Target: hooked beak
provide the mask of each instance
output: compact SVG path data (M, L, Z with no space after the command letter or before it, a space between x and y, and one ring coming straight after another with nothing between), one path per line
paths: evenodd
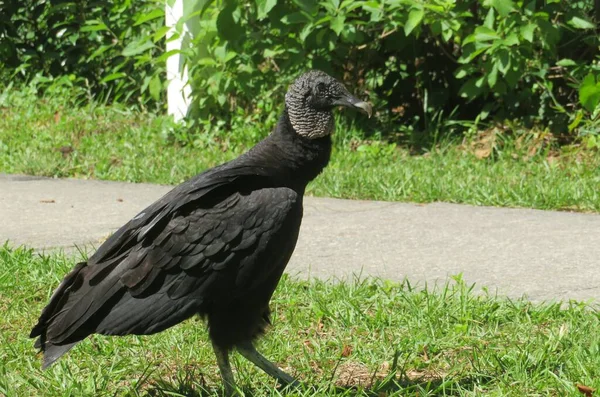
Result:
M338 99L333 102L334 105L339 105L343 106L357 109L362 112L368 115L369 119L372 115L372 105L369 103L361 100L353 96L348 93L342 96Z

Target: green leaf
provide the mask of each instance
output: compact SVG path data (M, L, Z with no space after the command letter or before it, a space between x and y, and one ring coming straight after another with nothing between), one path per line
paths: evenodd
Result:
M435 21L433 21L429 26L430 29L432 34L435 36L437 36L441 34L442 30L442 26L441 21L437 20Z
M462 66L458 67L454 74L455 78L460 79L464 78L465 77L472 72L472 67L467 65Z
M197 64L203 66L213 66L217 65L217 63L214 59L209 57L204 57L206 58L202 58L196 61Z
M590 112L594 111L600 102L600 82L596 82L596 77L590 72L584 79L581 83L579 89L579 99L584 108Z
M323 24L326 22L330 22L332 18L332 16L331 15L327 15L317 20L314 24L316 26L318 26Z
M306 39L310 33L314 30L315 26L311 23L308 24L304 26L304 27L299 34L299 37L302 41L306 40Z
M565 67L572 66L576 66L577 64L576 62L570 59L565 58L560 60L555 64L558 66Z
M226 55L226 45L222 45L215 48L214 53L216 59L222 62L224 62Z
M498 64L494 62L492 69L489 73L487 77L487 80L489 87L493 89L496 84L498 75Z
M309 22L311 19L305 13L301 12L296 12L294 13L288 14L284 16L281 20L282 23L287 24L296 24Z
M484 26L480 26L475 29L475 31L474 36L476 41L478 42L495 40L500 38L500 36L493 30Z
M277 3L277 0L256 0L258 14L257 17L260 20L264 19Z
M508 47L512 46L517 45L519 44L519 40L517 34L513 32L511 32L511 33L507 35L503 41L503 45L507 46Z
M150 79L151 79L151 76L145 76L143 80L143 82L140 89L141 93L145 93L147 91Z
M162 84L159 76L158 75L154 75L150 81L149 84L149 91L152 98L156 101L160 100L160 96L162 89Z
M520 28L520 32L523 39L529 42L533 42L534 34L534 32L537 27L538 26L532 23L531 23L526 25L525 25Z
M376 1L370 1L368 2L362 6L363 10L370 13L370 23L378 22L382 20L383 16L383 10Z
M487 119L487 118L495 105L495 103L491 102L492 103L487 103L483 108L479 114L479 117L483 120Z
M582 110L579 110L576 115L574 119L568 126L568 131L571 132L572 132L578 127L582 120L584 115Z
M434 11L434 12L442 14L442 13L446 12L446 8L445 7L441 5L433 4L425 2L425 4L423 4L424 8Z
M451 40L453 36L454 32L449 22L445 20L438 20L433 22L430 26L434 34L441 34L444 41L447 42Z
M237 56L237 53L232 51L228 51L224 59L224 63L226 63L233 59Z
M325 7L332 11L335 11L339 9L340 5L340 0L324 0L326 1L322 1L320 4Z
M355 44L363 44L366 36L364 32L360 31L357 31L356 26L352 25L346 25L345 29L343 30L341 36L345 42Z
M340 10L345 10L346 13L350 12L354 10L363 6L363 5L361 1L349 0L344 0L340 6Z
M80 29L81 32L105 31L107 31L108 27L103 22L95 20L89 20L91 21L86 21L86 24L82 27Z
M152 41L156 43L157 42L163 38L164 38L171 28L167 26L163 26L159 28L158 28L154 34L153 33Z
M464 98L471 100L475 99L477 96L481 94L484 77L473 77L463 84L459 90L459 95Z
M496 63L497 61L498 68L502 75L506 76L506 75L510 69L511 65L511 60L510 53L506 50L500 50L497 54L497 58Z
M114 45L103 45L99 47L88 57L87 62L88 60L88 62L94 59L108 50L114 47L112 46Z
M157 61L158 62L164 62L170 57L174 55L183 53L183 51L182 50L172 49L174 50L167 51L163 53L158 57L156 58L152 58L152 59Z
M326 47L327 46L328 47L331 42L330 38L329 31L325 29L320 29L315 36L315 41L318 46L322 48Z
M577 29L587 30L589 29L593 29L597 28L595 24L584 19L579 17L574 17L567 23Z
M136 20L133 26L137 26L142 24L148 21L158 18L164 18L165 14L164 15L164 11L162 8L158 8L146 14L146 13L140 15Z
M344 15L338 15L332 19L330 23L330 26L333 31L339 36L343 29L344 29L345 17Z
M120 79L126 76L126 73L120 72L116 72L118 73L114 73L110 74L102 79L101 82L102 83L106 83L115 80Z
M458 61L459 63L463 64L467 64L469 63L478 56L490 48L490 44L482 43L484 44L470 52L465 51L461 56Z
M420 24L423 19L424 15L424 10L422 9L412 9L409 13L407 21L404 26L404 31L407 36Z
M155 47L151 40L145 39L147 40L143 40L132 42L124 48L121 54L126 57L138 55L144 52L149 49Z
M600 143L595 135L588 135L586 141L586 146L588 149L592 149L598 147Z
M442 21L442 36L445 42L449 42L452 39L454 32L452 28L450 26L445 20L443 23Z
M494 28L495 16L494 8L490 8L485 18L483 26L488 27L486 28L492 29Z
M269 48L266 48L263 52L263 57L266 58L271 58L276 56L285 52L286 51L281 48L277 48L273 49Z
M306 12L311 15L317 12L319 7L318 1L316 0L293 0L293 3L299 7L302 11Z
M507 17L510 12L514 10L514 4L512 0L490 0L485 2L486 5L491 5L497 11L500 16L504 18Z

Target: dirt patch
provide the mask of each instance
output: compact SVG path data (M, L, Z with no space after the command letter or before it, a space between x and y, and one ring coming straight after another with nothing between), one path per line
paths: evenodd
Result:
M367 367L365 364L351 360L341 362L336 371L337 376L335 382L336 386L341 387L361 387L368 388L372 387L373 383L386 377L389 372L389 365L382 364L376 371Z

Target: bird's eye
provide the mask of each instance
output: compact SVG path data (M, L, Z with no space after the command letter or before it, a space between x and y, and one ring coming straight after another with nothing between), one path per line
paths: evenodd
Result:
M323 94L325 92L326 88L325 83L321 82L317 84L316 89L317 94Z

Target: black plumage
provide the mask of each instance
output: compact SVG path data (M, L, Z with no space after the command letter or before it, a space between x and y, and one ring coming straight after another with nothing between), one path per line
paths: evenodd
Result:
M286 97L286 106L273 132L249 151L236 159L206 171L181 184L144 210L114 233L85 263L79 263L63 280L44 309L30 336L37 337L36 345L44 354L44 368L51 364L78 342L93 333L108 335L150 334L162 331L196 314L205 316L227 393L233 392L233 379L228 361L228 353L235 348L268 373L288 384L294 380L270 363L253 348L252 340L263 332L269 317L268 303L295 246L302 218L302 199L307 183L316 177L328 163L331 150L330 134L333 130L333 108L338 105L354 107L371 114L371 106L351 96L341 84L323 72L310 71L298 78L290 87Z

